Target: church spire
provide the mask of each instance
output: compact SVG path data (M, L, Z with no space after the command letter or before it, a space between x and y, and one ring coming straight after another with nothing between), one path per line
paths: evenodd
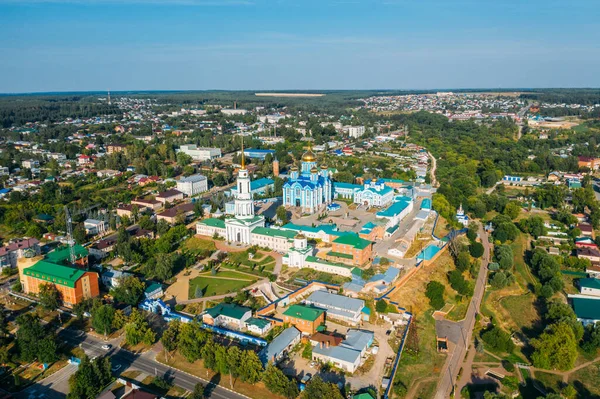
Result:
M244 151L243 136L241 136L241 169L244 169L245 167L245 160Z

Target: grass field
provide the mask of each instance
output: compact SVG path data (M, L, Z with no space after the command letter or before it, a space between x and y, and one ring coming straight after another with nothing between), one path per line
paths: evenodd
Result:
M248 268L252 268L253 267L257 268L264 267L264 270L269 271L273 271L275 266L275 259L271 256L259 251L255 255L253 259L249 259L249 255L247 251L240 252L233 252L229 253L228 258L230 262L235 264L239 264Z
M544 385L545 389L550 393L552 392L556 393L560 393L562 386L562 376L538 371L535 371L535 379L539 381L540 383Z
M435 322L432 316L431 310L423 314L415 316L411 325L403 353L398 365L398 369L396 375L396 381L399 381L409 389L416 379L438 376L441 368L447 356L438 353L436 347ZM422 386L421 389L426 389L426 386ZM419 397L429 397L427 396L416 396Z
M198 237L192 236L184 242L181 248L184 250L195 252L204 251L204 250L215 251L216 249L215 243L212 241L207 239L203 239Z
M570 375L569 382L574 385L581 398L600 398L600 363L595 363L579 370Z
M203 297L215 296L216 295L221 295L238 291L252 284L256 280L252 280L248 275L248 279L240 280L235 280L221 279L217 277L201 276L191 279L189 283L189 298L195 298L196 287L200 287L203 291Z
M289 283L293 283L296 278L309 281L312 280L317 280L322 281L326 283L337 284L342 284L351 280L351 279L346 277L323 272L322 272L307 268L303 268L292 274L288 280Z
M535 298L533 294L525 294L525 295L505 297L500 300L500 303L510 316L516 328L520 329L520 330L533 328L540 319L540 317L534 305Z

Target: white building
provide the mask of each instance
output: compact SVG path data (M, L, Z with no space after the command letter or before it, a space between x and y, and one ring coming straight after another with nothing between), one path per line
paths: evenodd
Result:
M360 324L363 319L363 309L365 308L365 304L364 300L351 298L342 295L332 294L324 290L319 290L314 292L305 300L305 304L312 305L322 309L326 310L328 319L338 319L355 326Z
M394 190L386 185L383 181L378 181L374 179L370 182L365 183L363 189L362 189L354 194L354 202L362 205L383 207L392 203L394 198Z
M34 238L27 238L25 239L15 240L0 248L0 269L7 267L11 267L13 268L17 266L17 260L23 257L34 257L40 255L41 251L39 241Z
M40 164L39 165L39 161L35 160L23 160L22 163L22 167L25 168L30 169L39 168Z
M192 143L187 145L183 145L176 151L184 153L190 156L193 160L198 161L202 161L211 160L216 158L220 158L222 155L220 148L212 148L198 147Z
M106 231L108 227L106 222L102 220L90 219L88 219L84 221L84 227L87 235L95 235L102 234Z
M600 280L595 278L582 278L578 280L578 283L581 295L600 297Z
M196 174L187 177L181 178L177 183L177 190L189 197L208 191L208 181L206 177L200 174Z
M365 134L365 127L363 126L345 126L343 130L347 131L349 136L353 138L358 138Z

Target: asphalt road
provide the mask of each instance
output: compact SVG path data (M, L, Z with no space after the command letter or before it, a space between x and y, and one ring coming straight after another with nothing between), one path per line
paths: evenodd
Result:
M117 346L118 340L108 341L113 347L108 351L101 348L106 342L80 332L71 330L61 330L59 334L59 340L82 348L90 357L108 354L114 369L118 366L118 370L113 372L116 377L129 368L138 370L151 375L165 376L172 380L173 384L192 392L197 383L202 383L209 393L208 397L218 399L244 399L248 397L229 390L221 386L216 385L214 381L210 381L193 376L164 365L154 360L154 355L152 351L139 355L121 349ZM65 399L68 392L68 379L76 371L77 367L73 365L69 365L51 376L26 389L17 395L18 398L27 399L41 398L48 399Z
M479 235L485 250L474 291L465 319L461 322L452 324L458 325L461 337L456 340L454 349L441 371L440 379L437 386L436 399L444 399L450 397L461 366L467 350L468 344L471 340L476 315L479 311L484 292L487 279L487 268L490 258L490 245L487 239L487 235L484 231L481 225L479 227Z

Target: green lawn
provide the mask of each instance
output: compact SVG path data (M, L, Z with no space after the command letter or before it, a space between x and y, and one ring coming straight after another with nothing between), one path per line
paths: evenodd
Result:
M222 277L240 279L254 281L258 280L258 278L252 275L251 275L230 270L219 270L215 276L212 276L211 272L209 272L201 273L200 276L215 277L217 278Z
M240 252L235 252L229 253L229 259L232 263L236 264L240 264L250 268L255 265L257 267L264 266L264 269L268 271L273 271L275 264L275 259L271 256L261 252L260 251L256 253L253 259L249 259L249 255L247 251Z
M342 284L351 280L350 278L318 271L311 269L307 268L303 268L298 271L291 276L288 280L288 282L293 284L296 278L306 280L308 281L313 280L318 280L326 283L337 284Z
M197 277L189 281L189 298L195 298L196 287L201 287L203 291L203 296L205 297L230 293L238 291L252 284L252 280L243 281L233 280L228 280L216 278L204 277Z
M206 250L212 251L216 251L216 247L214 242L210 240L196 237L192 236L183 243L182 248L184 250L195 252L198 252Z

